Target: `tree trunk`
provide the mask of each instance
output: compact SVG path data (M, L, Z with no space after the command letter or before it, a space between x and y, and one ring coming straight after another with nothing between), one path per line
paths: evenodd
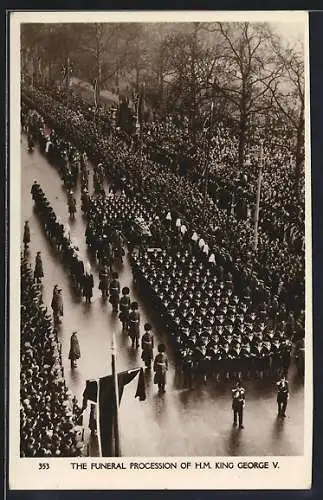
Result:
M33 53L31 56L31 84L32 88L34 87L35 79L35 59Z
M245 101L246 100L242 99L240 112L239 131L239 135L238 158L238 164L240 171L242 171L244 166L245 152L246 137L247 127L247 119L245 107Z
M302 173L303 158L303 153L302 148L303 150L304 132L304 103L302 103L299 118L297 133L296 145L295 158L295 191L298 198L300 197L300 181Z
M140 74L140 70L138 65L137 64L135 69L136 73L136 91L138 94L139 90L139 84Z
M100 104L100 98L102 79L102 44L103 28L102 24L97 24L96 27L96 69L97 89L96 94L97 106L101 105Z
M192 100L191 105L191 124L193 143L197 142L196 141L196 126L197 104L197 100L196 77L196 70L195 66L196 62L197 46L197 29L195 25L194 30L194 35L191 53L191 96Z

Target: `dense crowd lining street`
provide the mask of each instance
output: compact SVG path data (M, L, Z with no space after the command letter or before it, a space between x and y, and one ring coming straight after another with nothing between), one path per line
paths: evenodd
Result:
M303 445L303 382L296 376L294 366L290 368L289 378L291 395L286 420L276 420L275 381L267 378L243 382L246 389L245 429L241 435L232 429L231 412L231 381L200 383L193 390L185 389L176 378L173 350L163 324L134 286L128 257L118 270L122 286L128 286L134 299L138 302L143 324L149 320L156 342L164 341L170 362L167 391L164 395L158 394L150 376L147 376L147 398L144 403L134 399L135 388L130 384L125 390L120 410L122 453L127 456L196 455L284 455L301 453ZM59 338L62 344L62 357L66 382L69 388L81 404L85 381L110 373L110 359L112 332L115 331L117 340L117 361L119 371L141 366L140 351L131 349L128 337L122 334L120 321L111 315L111 306L102 302L98 284L98 269L93 263L94 286L92 304L86 304L76 299L62 265L43 234L38 220L33 211L30 189L35 179L42 186L57 216L71 227L71 236L76 239L83 261L90 260L85 240L86 221L82 217L80 207L80 190L76 188L77 210L75 221L69 220L66 196L56 170L36 148L32 153L27 153L27 142L24 136L21 143L22 153L22 220L30 219L31 239L29 261L33 264L37 250L41 250L44 268L43 293L44 302L50 309L53 287L57 284L63 289L64 314L59 332ZM68 358L70 336L73 330L77 330L82 354L77 370L71 370Z

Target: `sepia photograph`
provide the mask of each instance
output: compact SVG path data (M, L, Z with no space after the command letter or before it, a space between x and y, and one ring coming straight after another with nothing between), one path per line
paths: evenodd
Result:
M20 460L37 459L45 470L51 458L100 459L107 457L132 457L128 470L173 469L173 457L221 457L218 468L230 468L231 457L242 457L243 468L255 468L253 457L303 457L311 439L305 425L306 380L311 380L311 304L305 271L311 274L310 243L310 165L307 139L308 99L306 92L307 17L282 14L281 19L212 17L148 21L139 15L134 21L104 20L74 22L62 13L58 21L20 19L16 54L19 72L14 113L19 113L15 147L17 160L9 169L18 179L11 191L11 204L15 211L17 248L14 266L20 288L11 287L15 302L14 365L19 393L15 418Z

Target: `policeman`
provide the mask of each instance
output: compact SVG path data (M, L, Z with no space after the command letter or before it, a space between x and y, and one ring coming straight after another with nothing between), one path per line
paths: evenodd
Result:
M243 423L243 410L245 406L245 390L242 386L240 381L237 381L236 385L235 386L232 390L232 405L234 420L233 424L236 428L237 424L239 424L239 428L242 429L244 428Z
M277 398L278 412L278 416L283 417L283 419L286 415L287 402L289 398L289 389L288 382L284 375L283 375L277 383L276 385L277 387Z
M107 298L109 287L109 273L108 268L105 264L99 274L99 289L101 290L102 296L102 297L105 301Z

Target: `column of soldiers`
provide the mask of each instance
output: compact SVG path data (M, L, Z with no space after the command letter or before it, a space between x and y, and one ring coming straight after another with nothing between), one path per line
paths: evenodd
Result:
M280 339L275 339L275 333L268 332L268 338L264 338L264 329L261 322L260 331L246 332L242 329L238 332L233 332L235 320L230 318L229 324L224 322L228 316L227 312L229 304L217 304L225 314L216 314L221 342L217 341L217 335L210 335L213 325L205 325L200 316L205 316L204 311L208 309L209 303L200 299L201 295L197 295L198 306L201 310L201 315L193 313L195 323L193 329L189 319L182 329L178 328L178 317L173 318L174 314L168 314L174 321L177 326L172 333L176 339L175 344L178 353L183 360L182 370L189 382L192 378L192 366L196 374L205 380L210 371L210 367L215 364L208 362L216 360L218 368L217 373L227 378L230 373L236 376L241 376L247 366L247 376L253 371L261 375L275 364L274 350L278 351L277 341L283 340L284 353L283 370L287 372L290 361L290 352L291 344L288 338L286 339L283 331ZM95 230L102 230L102 226L99 222L99 218L93 217L91 222L96 221L96 228L90 227L87 233L87 242L90 247L94 247L95 253L102 267L101 276L103 277L101 286L103 294L107 295L107 280L105 276L109 267L111 272L111 259L109 247L111 240L110 235L103 234L95 241ZM103 195L104 189L102 191L103 177L103 169L100 163L94 173L94 190L97 197ZM137 321L134 320L135 325L130 328L129 312L127 329L133 333L131 337L134 346L139 346ZM169 302L173 301L174 297L168 296L171 300L165 305L163 292L162 297L158 296L163 308L168 310ZM250 312L251 323L255 322L254 312L244 310L242 302L242 313ZM222 335L221 327L226 328L230 334ZM91 202L87 197L86 202L88 215ZM265 316L267 311L259 308L260 316ZM230 286L225 289L231 291L227 298L229 303L232 292ZM117 309L117 300L113 298L113 309ZM225 277L227 283L233 282L229 275ZM195 330L192 334L185 333L184 329ZM113 295L113 289L110 290L110 302ZM171 289L171 281L167 282L168 289ZM184 308L189 309L191 305L190 301ZM250 367L250 359L253 359L251 370ZM85 182L82 192L86 191ZM112 281L118 277L112 275ZM221 346L221 355L217 354ZM136 313L136 308L130 312ZM246 290L247 302L249 297ZM246 341L243 345L242 338ZM185 342L189 336L189 342ZM231 308L235 306L230 304Z
M69 271L76 291L84 296L87 302L91 302L91 298L93 294L93 275L90 266L85 267L83 262L80 257L78 248L71 244L70 236L65 229L61 221L57 218L55 213L39 184L35 181L32 186L31 191L32 197L35 204L35 209L47 237L55 247ZM40 279L41 270L38 266L37 273Z

